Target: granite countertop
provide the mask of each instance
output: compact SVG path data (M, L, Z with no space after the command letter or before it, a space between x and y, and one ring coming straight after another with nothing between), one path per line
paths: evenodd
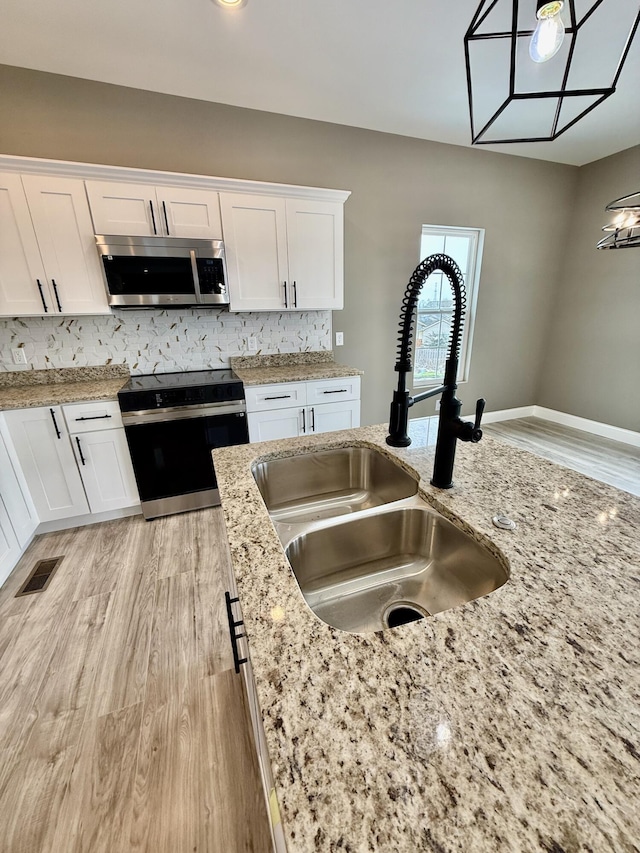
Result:
M428 485L434 458L423 422L412 422L412 447L394 450L385 444L385 426L216 450L214 458L267 744L289 851L432 851L436 853L636 851L640 832L640 738L639 499L487 436L477 445L458 443L453 489L442 492ZM474 535L488 537L509 560L511 576L505 585L484 598L433 617L382 632L357 635L333 629L317 618L304 603L249 469L257 457L288 455L308 448L355 444L377 447L421 476L421 496L450 518L461 518ZM497 530L490 521L496 513L507 514L519 525L515 531Z
M31 408L43 406L53 406L82 401L116 399L118 392L129 379L129 372L127 366L115 365L111 366L8 372L0 375L0 410Z
M229 360L231 367L246 387L275 383L319 380L362 375L364 371L336 363L330 350L317 352L282 354L265 356L233 357Z

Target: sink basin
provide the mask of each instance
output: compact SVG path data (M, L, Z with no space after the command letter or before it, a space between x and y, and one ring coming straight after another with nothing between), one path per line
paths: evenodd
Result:
M356 633L375 631L450 609L490 593L504 584L508 578L508 567L480 543L427 506L405 506L313 528L293 539L285 551L306 602L318 617L333 627Z
M283 524L309 523L358 512L416 495L418 490L417 480L381 453L366 447L346 447L313 452L255 463L252 470L254 478L273 521Z

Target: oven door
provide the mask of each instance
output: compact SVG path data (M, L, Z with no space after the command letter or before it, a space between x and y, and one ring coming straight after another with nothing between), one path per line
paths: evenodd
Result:
M231 411L223 413L195 415L191 412L155 413L145 416L123 413L123 420L144 515L150 518L207 506L219 505L220 501L211 454L213 448L245 443L249 441L246 415L244 411Z

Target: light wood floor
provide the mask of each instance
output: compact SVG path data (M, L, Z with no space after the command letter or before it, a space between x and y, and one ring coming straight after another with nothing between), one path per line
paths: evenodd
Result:
M211 509L145 523L141 516L40 536L32 544L0 592L0 850L4 853L125 853L132 850L153 853L234 853L270 850L270 837L241 675L234 672L224 604L228 561L222 511ZM65 555L47 590L18 599L13 596L37 559Z
M535 453L543 457L618 488L640 496L640 449L623 443L614 441L579 430L567 427L540 418L528 417L483 425L483 429L488 434Z

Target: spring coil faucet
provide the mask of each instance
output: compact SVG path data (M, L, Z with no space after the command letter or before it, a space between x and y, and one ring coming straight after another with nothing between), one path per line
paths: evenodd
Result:
M400 322L395 369L398 374L398 386L393 395L390 412L389 434L386 439L387 444L396 447L410 446L411 440L407 433L409 408L417 402L442 393L433 474L430 484L441 489L451 488L456 445L457 439L477 443L482 437L480 424L486 401L482 398L477 401L474 423L461 420L460 413L462 403L455 395L464 312L466 307L466 294L461 272L453 259L444 254L434 254L422 261L414 271L405 291L400 314ZM413 335L413 325L419 296L425 281L432 273L439 270L445 274L452 288L454 300L454 311L443 385L411 397L406 388L406 376L412 369L411 351Z

